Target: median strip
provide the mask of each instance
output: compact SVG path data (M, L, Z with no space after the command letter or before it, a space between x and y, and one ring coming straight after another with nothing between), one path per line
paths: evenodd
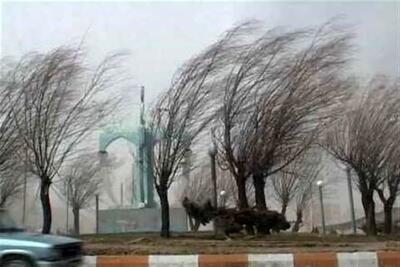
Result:
M138 256L84 256L83 267L400 267L400 252L392 252L380 251L378 252L333 253L335 252L306 253L270 254L226 255L160 255Z

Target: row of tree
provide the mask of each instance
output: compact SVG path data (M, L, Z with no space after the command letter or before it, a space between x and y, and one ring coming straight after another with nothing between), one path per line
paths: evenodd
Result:
M43 233L50 233L52 218L50 195L50 189L54 183L61 184L62 193L67 191L75 217L76 232L79 233L79 210L86 205L88 200L98 188L99 184L98 175L99 165L81 141L88 139L93 130L118 106L119 98L114 95L106 94L105 89L110 90L114 84L117 64L118 55L109 56L94 69L89 67L86 62L86 56L81 48L61 47L47 53L41 54L34 53L25 55L19 61L3 59L1 68L0 93L0 202L2 206L17 193L21 191L21 186L24 182L23 176L39 178L40 190L40 199L43 211Z
M150 126L154 134L160 137L154 147L154 165L156 185L162 207L162 236L169 237L168 190L175 179L187 151L204 143L205 133L211 132L211 140L218 149L217 160L222 171L228 171L234 182L238 200L237 205L240 210L249 208L248 194L250 182L255 199L256 209L267 209L265 190L267 178L271 178L273 187L282 204L283 214L290 200L297 199L297 228L319 170L318 150L325 149L335 158L353 169L357 176L357 184L360 191L370 234L376 234L374 215L374 191L378 193L389 213L398 192L400 179L396 161L399 137L397 115L399 111L398 106L399 84L388 85L384 79L381 84L370 83L368 88L361 87L349 69L349 61L354 51L352 44L353 36L335 21L330 21L319 27L296 30L286 30L281 27L266 31L260 23L251 21L239 25L229 30L216 42L184 64L174 77L171 86L155 105Z
M377 235L377 230L375 218L375 194L377 194L384 207L384 233L389 234L392 230L392 209L400 190L400 113L400 79L390 79L386 77L376 77L363 86L355 88L357 94L347 104L345 108L346 112L332 125L328 128L321 143L324 148L332 155L355 173L355 183L361 195L361 200L366 219L367 234Z
M168 191L178 175L188 152L193 149L206 150L202 145L211 139L216 147L219 168L230 180L226 185L234 188L238 209L249 209L249 197L254 197L256 209L267 209L265 187L269 178L285 213L288 203L296 198L298 223L318 172L318 150L323 149L352 170L362 198L369 234L376 234L374 195L378 195L385 208L385 230L390 233L392 206L399 192L400 176L398 159L399 153L399 81L381 76L362 86L350 73L349 62L353 52L352 35L336 22L331 21L319 27L294 30L279 28L266 30L260 22L251 21L239 25L227 31L214 43L185 63L174 76L170 86L154 105L148 127L155 138L152 156L155 187L160 199L162 218L161 236L169 237L169 210ZM49 191L55 179L64 177L65 181L71 181L73 176L78 177L68 191L85 188L80 184L87 177L95 177L99 167L83 168L79 165L83 150L82 141L118 106L119 100L113 93L112 88L120 76L115 72L119 56L106 57L94 70L87 65L85 55L80 48L62 47L44 54L27 54L18 61L2 61L0 87L0 203L6 203L5 196L21 184L21 176L27 173L40 179L40 198L43 210L43 233L50 232L52 219ZM91 186L82 191L95 192ZM64 164L76 158L78 163ZM99 187L96 180L93 187ZM71 171L62 169L69 166Z

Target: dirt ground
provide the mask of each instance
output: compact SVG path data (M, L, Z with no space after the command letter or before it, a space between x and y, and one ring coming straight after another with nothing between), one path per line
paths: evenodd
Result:
M352 252L359 251L396 250L400 251L400 236L388 236L368 237L360 235L355 236L351 235L342 236L338 235L329 235L322 237L312 234L294 234L284 233L261 237L233 236L232 240L226 240L222 238L214 238L213 233L205 233L172 234L171 239L162 239L156 234L130 234L88 235L80 236L85 242L84 250L86 255L136 255L159 254L220 254L271 253L291 253L302 252L325 251Z

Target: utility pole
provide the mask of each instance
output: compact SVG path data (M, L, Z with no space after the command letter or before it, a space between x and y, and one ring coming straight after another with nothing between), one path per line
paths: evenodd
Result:
M218 208L217 197L217 191L216 170L215 159L217 152L217 150L214 144L212 143L211 147L210 147L208 152L210 157L211 169L211 174L213 189L213 206L214 208ZM214 234L216 237L217 233L217 230L215 222L215 219L214 222Z
M66 235L70 234L69 233L69 195L70 185L68 181L69 180L67 177L66 184L67 189L66 196Z
M26 204L27 186L27 185L28 165L28 151L26 147L25 149L25 159L24 172L24 176L23 193L23 208L22 221L22 225L25 226L26 222Z
M123 205L123 183L121 183L120 192L120 204L122 208Z
M96 216L95 214L96 218L96 234L100 233L99 232L99 194L97 194L95 195L96 203Z
M311 221L311 231L315 230L314 229L314 218L313 207L314 209L313 205L314 207L313 194L313 190L311 190L310 197L310 215L311 219L310 217Z
M23 206L22 221L22 225L25 226L26 222L26 202L27 186L27 173L25 169L24 177L23 192Z
M322 189L323 183L322 181L318 181L317 183L319 190L320 204L321 210L321 214L322 228L323 236L327 235L326 234L325 216L323 200L323 194Z
M141 92L140 99L141 103L140 118L140 124L141 132L140 136L141 136L140 140L139 149L139 161L140 175L139 179L140 197L140 201L141 203L145 203L147 202L145 198L144 177L145 167L144 160L144 153L146 133L145 128L145 117L144 119L145 105L144 101L145 95L145 90L144 86L141 86Z
M398 223L400 223L400 201L398 198Z
M347 167L346 170L347 180L348 184L348 188L350 205L351 214L352 226L353 234L356 234L357 229L356 226L355 212L354 205L353 193L352 188L351 175L351 171L350 167Z
M182 169L182 174L184 179L182 179L183 183L181 194L183 194L187 189L189 184L190 178L191 157L191 150L189 149L187 149L184 154L184 159ZM189 228L192 229L192 227L193 223L191 218L189 217L188 213L185 212L186 216L186 220L188 223L186 224L189 224Z

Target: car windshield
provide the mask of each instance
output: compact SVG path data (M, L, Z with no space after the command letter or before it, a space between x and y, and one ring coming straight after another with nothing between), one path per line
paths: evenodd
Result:
M0 211L0 232L20 231L23 229L19 228L15 222L11 217L7 211L1 210Z

